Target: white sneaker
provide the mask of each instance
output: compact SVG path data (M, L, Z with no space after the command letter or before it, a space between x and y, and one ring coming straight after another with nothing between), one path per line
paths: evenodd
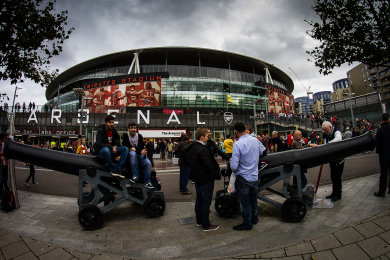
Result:
M37 184L39 183L36 182L32 183L32 185L39 185Z
M27 182L23 183L28 187L30 187L30 186Z

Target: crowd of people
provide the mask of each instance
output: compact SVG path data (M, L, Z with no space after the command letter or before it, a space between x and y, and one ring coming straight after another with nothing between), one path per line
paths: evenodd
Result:
M211 231L219 229L219 225L211 224L209 215L215 180L221 179L220 168L215 158L218 155L228 162L236 178L235 187L241 206L242 223L233 227L234 231L251 230L258 222L257 211L258 172L267 168L266 154L298 149L314 149L318 146L341 141L373 130L373 124L365 119L358 119L355 129L348 127L345 119L344 132L339 129L340 123L337 119L325 120L321 123L323 135L322 139L313 132L308 137L303 137L302 132L297 130L288 132L286 136L280 135L277 131L273 131L271 137L264 134L257 135L251 126L246 126L241 121L234 124L234 136L229 135L217 142L211 139L211 131L207 128L198 128L193 141L186 133L182 133L178 143L170 140L160 140L155 143L149 141L145 144L143 136L139 132L136 124L131 121L128 125L128 130L121 138L114 126L114 118L111 114L105 118L105 123L98 128L94 145L80 135L75 142L68 141L61 143L52 140L41 146L44 148L83 155L94 154L107 163L111 175L120 178L126 178L123 169L126 163L130 165L132 173L130 180L132 184L140 181L149 189L161 189L161 181L152 170L154 166L153 155L159 153L162 159L169 158L178 157L180 170L179 184L181 194L186 195L192 194L186 186L191 181L195 183L196 196L195 209L197 225L202 227L204 231ZM389 172L390 155L389 146L390 139L389 122L389 117L387 113L382 116L383 124L379 126L376 142L377 152L380 156L381 175L380 180L380 190L373 195L384 198L387 185L387 176ZM342 195L342 176L345 162L345 158L329 163L332 183L332 193L325 198L335 201L341 200ZM7 163L2 152L7 135L1 135L0 158L2 174L0 180L2 189L6 187ZM290 191L298 190L298 184L302 189L307 185L306 172L301 170L301 183L297 183L295 175L289 187ZM30 174L24 183L28 186L31 178L33 186L38 184L35 180L35 170L33 165L29 164ZM106 187L99 187L100 192L104 195L110 192ZM143 169L143 179L139 181L140 175L140 165ZM29 137L26 144L32 145ZM106 206L111 201L104 201Z

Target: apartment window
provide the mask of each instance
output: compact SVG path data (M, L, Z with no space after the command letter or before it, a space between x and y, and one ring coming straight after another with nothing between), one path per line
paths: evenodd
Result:
M363 67L361 67L361 71L363 71Z
M352 75L348 75L349 79L351 76Z
M352 85L352 80L350 80L350 84Z
M366 83L366 80L364 78L364 83Z
M369 71L366 71L367 75L369 75Z
M364 73L363 72L362 76L365 77Z
M367 65L365 65L365 69L367 69Z

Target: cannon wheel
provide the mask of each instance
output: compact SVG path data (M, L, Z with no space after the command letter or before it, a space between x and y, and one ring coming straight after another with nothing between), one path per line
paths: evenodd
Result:
M165 210L165 202L161 197L157 196L151 196L146 199L143 204L144 210L149 217L154 218L162 216Z
M289 222L294 223L299 222L305 217L306 213L306 205L304 201L302 199L298 198L289 198L282 204L282 208L281 211L283 219L287 222Z
M87 230L94 230L98 229L102 226L103 220L103 215L101 211L97 206L93 205L84 205L79 212L78 217L80 225L86 229Z
M230 195L221 195L215 202L215 208L217 212L221 217L228 218L232 217L236 212L238 207L238 205L237 200Z

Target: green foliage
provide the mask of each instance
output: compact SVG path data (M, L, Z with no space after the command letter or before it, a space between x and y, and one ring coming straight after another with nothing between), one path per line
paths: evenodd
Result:
M58 70L50 71L50 58L59 54L62 50L62 45L65 39L69 39L69 35L75 28L65 29L67 17L67 11L63 11L59 14L55 12L54 5L57 0L49 0L46 6L42 6L42 0L0 0L0 7L0 80L5 80L10 79L12 84L23 82L27 78L39 83L43 86L47 86L58 74Z
M307 31L308 35L321 42L320 46L311 51L306 51L314 60L316 66L320 68L319 72L325 75L330 74L335 67L339 67L345 63L351 64L356 61L364 63L371 66L378 65L382 65L390 56L390 20L388 16L390 12L390 0L314 0L314 6L311 8L320 16L322 23L304 20L311 25L312 29Z

